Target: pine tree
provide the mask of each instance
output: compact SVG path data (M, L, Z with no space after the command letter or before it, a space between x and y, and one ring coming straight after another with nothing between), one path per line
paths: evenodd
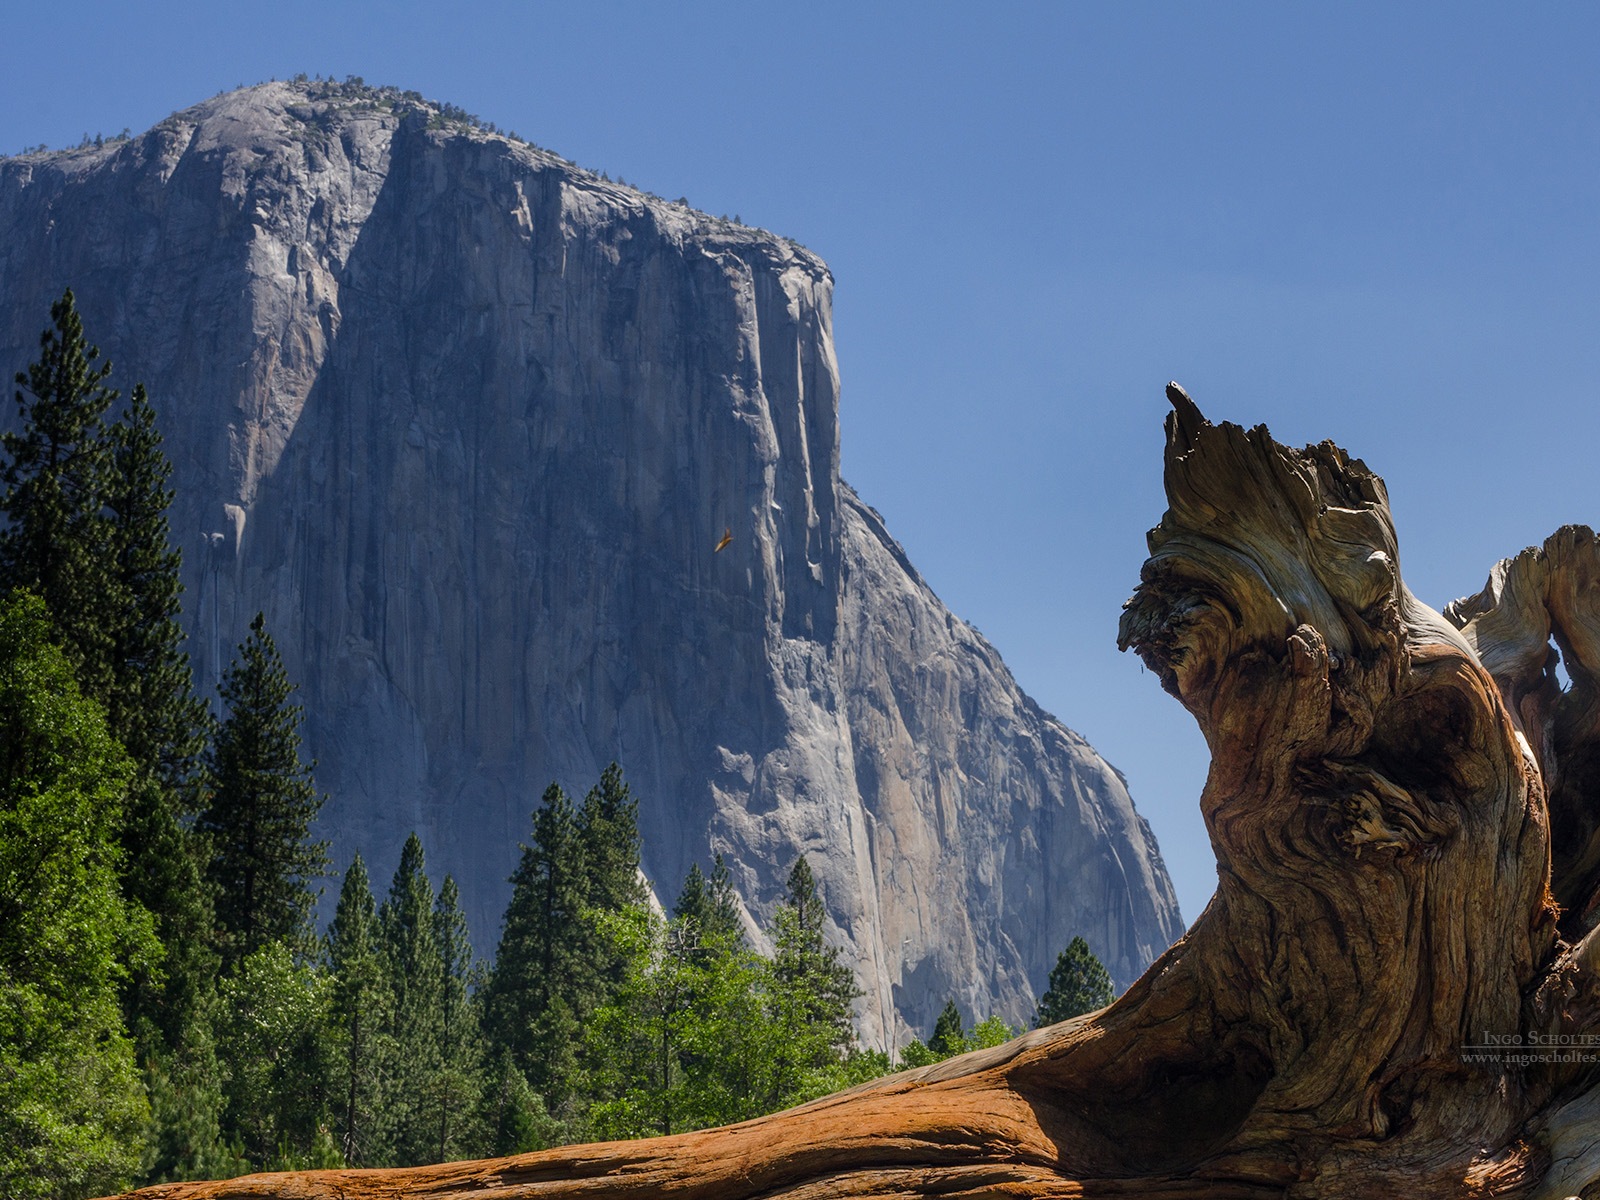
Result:
M232 965L268 944L282 941L298 947L307 943L312 909L319 891L314 884L327 870L326 843L310 841L310 826L324 802L312 783L312 770L299 759L301 708L289 702L294 690L260 613L220 684L220 693L229 715L216 732L208 762L211 797L198 825L211 841L209 876L216 889L216 915L223 936L225 962Z
M494 1057L503 1051L552 1114L563 1115L578 1088L576 1046L594 988L592 941L583 924L588 878L581 839L570 801L554 782L545 791L541 808L534 814L532 842L523 846L493 970L486 986L484 1022Z
M614 761L605 768L598 783L589 790L575 818L585 877L580 925L585 944L583 952L590 969L587 985L576 999L576 1011L581 1021L586 1021L589 1013L622 986L628 970L626 953L602 932L598 916L603 913L617 913L644 903L646 891L640 873L640 837L637 824L638 802L625 782L619 765Z
M789 1034L776 1063L770 1107L775 1108L804 1089L806 1073L839 1063L855 1043L851 1018L852 1004L861 993L849 968L839 961L840 949L826 944L823 932L824 911L814 877L803 855L797 861L787 881L787 899L775 915L774 950L769 990L774 1019Z
M111 369L87 343L70 290L52 309L53 328L41 335L41 358L16 380L21 432L5 435L0 506L11 522L0 536L0 585L29 587L44 598L74 664L81 688L105 706L110 731L129 753L135 767L121 828L125 894L154 914L166 955L162 969L136 973L125 988L124 1003L146 1054L176 1048L197 1015L204 983L214 971L206 946L210 923L200 859L186 823L193 815L191 780L206 731L206 711L194 696L179 623L179 557L168 545L169 468L145 388L136 384L125 416L108 428L104 419L119 394L106 384Z
M1060 953L1049 979L1046 992L1039 999L1034 1027L1041 1027L1100 1009L1111 1003L1115 996L1109 975L1081 936L1075 936L1065 950Z
M106 507L113 469L112 446L104 418L119 394L105 383L111 368L87 342L70 289L51 309L52 327L40 335L40 358L15 378L21 389L14 393L22 431L0 435L5 460L0 466L0 510L9 521L0 534L0 591L24 587L43 599L83 693L105 704L111 690L114 638L127 604L113 567L113 534Z
M940 1058L948 1057L963 1051L966 1039L961 1016L954 999L949 999L936 1021L934 1029L927 1043L928 1049Z
M207 706L193 693L192 676L180 623L181 553L170 545L168 511L175 492L168 486L171 468L163 449L153 407L142 384L135 384L125 414L110 430L112 474L106 494L117 588L129 601L128 612L116 625L110 659L113 676L107 715L131 757L170 789L181 793L192 781L200 764L208 728Z
M184 1029L181 1044L163 1053L146 1055L144 1073L151 1110L148 1141L140 1175L144 1185L198 1179L225 1179L248 1173L250 1164L225 1142L223 1130L225 1104L224 1081L229 1073L220 1059L211 1026L212 1006L209 996L206 1011Z
M132 1020L154 1024L166 1046L177 1048L190 1034L217 963L209 945L212 919L202 840L190 832L197 801L196 778L210 723L209 712L192 690L192 677L180 624L180 554L169 545L167 511L174 493L167 486L170 469L144 386L135 385L126 414L110 429L113 469L107 494L116 583L128 604L113 632L107 705L111 726L137 766L122 836L125 853L125 891L153 913L166 954L162 978L137 977L127 999Z
M392 1004L380 946L376 906L363 860L357 853L345 875L335 913L326 936L327 959L331 976L330 1013L334 1032L335 1082L331 1096L340 1151L348 1166L387 1166L383 1100L384 1073L393 1058L387 1032Z
M436 1161L451 1161L480 1137L472 1119L472 1100L482 1089L482 1078L477 1066L480 1050L475 1014L469 995L477 974L466 918L460 903L459 890L452 876L445 876L434 912L434 929L442 974L440 1013L440 1072L432 1095L437 1137Z
M587 873L586 901L592 908L615 912L644 902L645 890L639 874L640 840L637 823L638 802L625 782L619 764L612 762L603 772L598 784L589 791L577 816L577 826Z
M686 921L686 935L695 941L713 941L724 938L742 939L742 931L730 873L720 852L715 856L713 869L709 879L696 864L692 864L673 910L674 916Z
M433 1160L437 1147L435 1113L430 1098L441 1070L442 1009L444 968L434 924L434 891L425 871L425 855L420 841L414 833L407 838L388 896L379 913L384 963L390 991L394 998L390 1031L394 1049L394 1069L386 1107L394 1128L392 1155L397 1165L419 1165Z
M727 937L742 942L743 934L738 903L733 886L731 874L722 854L718 853L714 858L713 868L707 886L707 908L702 918L702 928L706 935L717 937Z
M688 927L698 930L704 923L708 915L710 906L707 880L698 863L691 863L673 910L673 917L687 923Z
M15 593L0 601L0 1195L22 1198L108 1194L126 1185L137 1168L148 1110L116 992L124 968L157 952L147 914L123 897L118 886L118 822L130 764L107 731L100 707L82 696L66 655L54 644L44 605L35 597Z

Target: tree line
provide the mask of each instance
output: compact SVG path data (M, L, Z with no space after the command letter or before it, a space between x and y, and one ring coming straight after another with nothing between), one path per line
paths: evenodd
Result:
M312 828L323 801L300 754L301 708L260 613L219 684L218 715L195 692L180 627L179 555L168 539L169 467L144 387L121 403L67 293L53 308L37 361L16 378L20 430L0 438L0 930L0 1195L66 1197L108 1193L135 1182L224 1177L262 1169L405 1165L518 1152L573 1141L667 1133L752 1118L888 1072L1008 1039L1014 1032L993 1016L967 1031L952 1001L928 1039L890 1056L858 1046L851 1023L855 978L823 936L824 909L806 859L795 862L760 952L745 927L725 862L690 869L670 914L654 908L641 872L636 800L614 763L577 804L553 783L534 810L493 960L477 959L453 879L434 887L414 833L380 902L361 857L348 863L329 928L317 932L314 912L330 863ZM1058 960L1037 1016L1042 1024L1109 1003L1111 984L1080 938Z

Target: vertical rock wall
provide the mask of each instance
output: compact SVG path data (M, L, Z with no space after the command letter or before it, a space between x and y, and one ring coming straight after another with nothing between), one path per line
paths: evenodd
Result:
M836 930L867 988L859 1016L869 1045L924 1032L946 997L1022 1022L1060 947L1080 932L1126 984L1182 929L1156 844L1116 775L1087 744L1023 696L991 647L939 604L874 514L840 480L830 275L821 260L787 241L613 185L538 149L454 124L393 94L272 83L216 98L122 144L0 161L0 364L26 364L54 297L69 285L123 386L145 380L161 414L178 490L172 529L185 550L186 612L198 678L210 683L260 608L298 681L338 866L358 847L382 879L415 828L436 872L456 875L481 949L491 950L528 813L551 778L580 793L616 758L640 797L646 868L668 903L689 863L723 852L753 921L768 916L796 853L811 856Z

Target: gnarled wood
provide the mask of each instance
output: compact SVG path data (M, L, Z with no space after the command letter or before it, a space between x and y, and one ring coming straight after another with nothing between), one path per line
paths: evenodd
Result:
M505 1160L400 1171L307 1173L147 1190L154 1197L607 1197L1066 1196L1221 1197L1565 1196L1600 1187L1600 1103L1595 1066L1549 1054L1545 1042L1600 1034L1599 934L1568 945L1592 925L1600 862L1596 669L1600 667L1600 545L1587 529L1568 529L1496 569L1483 593L1437 614L1406 590L1383 481L1329 442L1293 452L1258 429L1210 423L1174 384L1164 466L1169 503L1119 633L1199 722L1213 759L1200 803L1219 866L1217 896L1188 933L1109 1009L979 1052L742 1125L651 1141L572 1147ZM1568 663L1570 691L1557 686L1551 637ZM1474 1048L1493 1042L1519 1050L1495 1055Z

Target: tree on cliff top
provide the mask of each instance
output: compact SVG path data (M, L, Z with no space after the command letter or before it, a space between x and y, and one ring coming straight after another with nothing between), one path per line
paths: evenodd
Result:
M262 614L258 614L219 687L228 714L215 736L208 763L211 796L198 824L211 840L210 877L217 890L216 915L222 932L225 963L234 964L270 943L283 942L302 948L308 945L312 908L319 892L314 883L327 871L326 843L310 841L310 827L324 800L313 784L312 769L299 758L301 708L289 702L295 686L289 681Z

